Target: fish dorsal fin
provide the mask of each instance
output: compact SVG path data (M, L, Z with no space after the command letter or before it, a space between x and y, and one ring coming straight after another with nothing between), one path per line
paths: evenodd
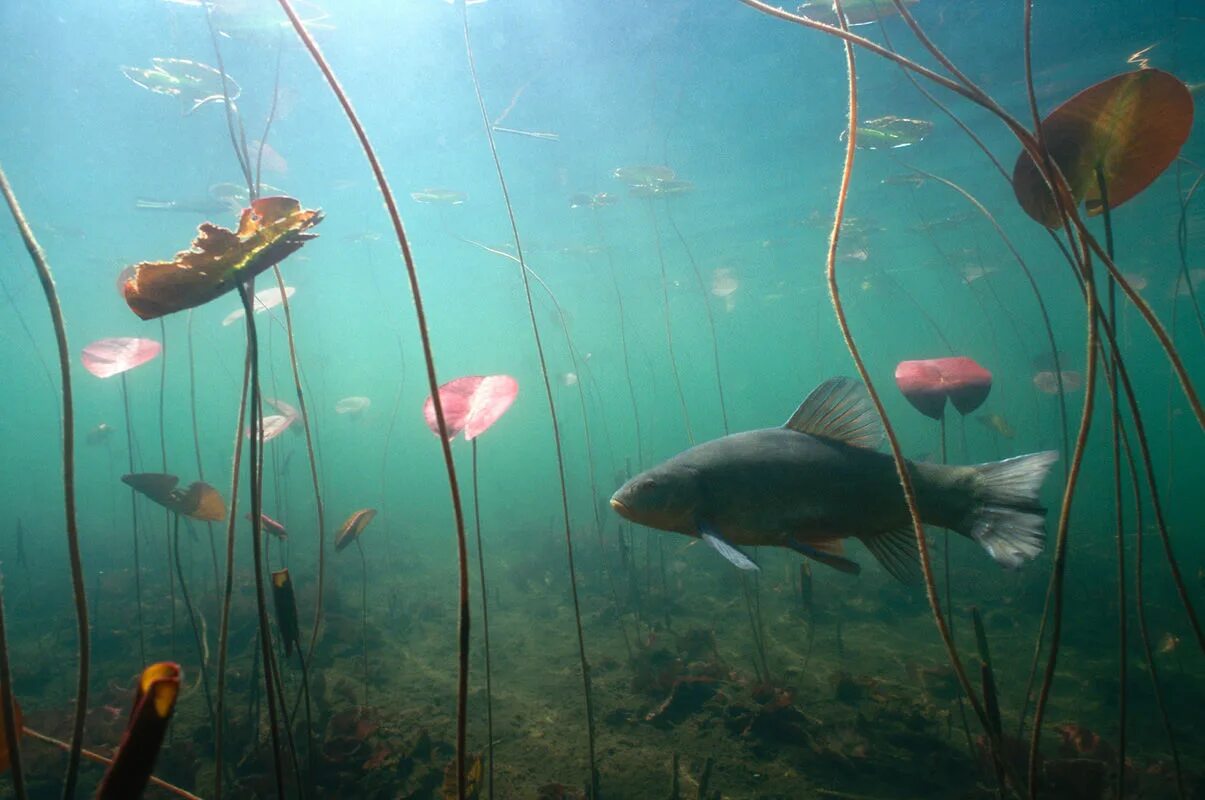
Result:
M914 530L910 526L859 537L871 553L893 577L906 584L914 585L920 582L921 571Z
M873 449L878 447L884 435L882 423L862 383L847 377L836 377L823 382L810 394L787 422L785 427L798 432L840 441L851 446Z

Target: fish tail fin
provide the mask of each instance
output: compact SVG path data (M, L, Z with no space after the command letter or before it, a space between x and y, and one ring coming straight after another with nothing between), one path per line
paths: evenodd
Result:
M975 504L960 530L980 544L996 562L1006 567L1015 568L1039 555L1043 549L1045 538L1044 526L1046 510L1040 503L1039 494L1042 484L1059 454L1055 451L1045 451L975 466L973 490Z

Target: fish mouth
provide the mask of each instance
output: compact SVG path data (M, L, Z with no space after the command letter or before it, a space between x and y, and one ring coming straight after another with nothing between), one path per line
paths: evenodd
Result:
M610 500L610 506L615 512L626 518L630 518L631 514L631 510L621 501L613 497Z

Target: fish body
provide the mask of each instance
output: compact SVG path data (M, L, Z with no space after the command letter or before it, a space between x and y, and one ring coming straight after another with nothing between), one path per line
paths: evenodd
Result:
M858 565L844 557L842 539L858 537L892 574L903 579L916 569L916 551L908 512L892 458L873 449L881 437L881 424L860 383L839 377L819 386L785 426L735 434L700 444L629 480L613 495L611 506L625 518L651 527L701 537L740 567L754 567L736 546L783 546L847 572L858 572ZM978 541L1000 564L1016 567L1042 550L1044 513L1036 495L1057 454L1046 452L978 466L952 466L907 462L923 523L952 529Z

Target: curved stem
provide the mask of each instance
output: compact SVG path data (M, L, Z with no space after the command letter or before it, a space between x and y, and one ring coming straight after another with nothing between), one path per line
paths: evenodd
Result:
M941 607L927 541L917 505L916 492L899 442L853 336L844 311L836 276L836 258L839 239L852 172L857 138L857 74L852 44L847 38L845 45L846 63L849 86L849 121L844 162L826 260L826 280L830 297L843 338L868 393L883 423L915 536L928 602L951 664L967 699L996 750L995 741L996 734L987 723L985 712L967 676L954 644L952 636ZM843 27L847 23L839 0L834 3Z
M506 206L520 271L534 341L540 366L551 423L561 494L561 508L567 554L567 560L584 694L590 774L589 778L590 798L598 798L599 773L597 769L590 667L586 656L571 532L564 458L558 419L540 333L536 318L526 261L508 188L495 142L492 127L481 90L472 47L468 19L467 2L461 0L461 12L466 53L475 93L503 199ZM464 796L464 759L458 755L458 791ZM461 689L467 689L467 681L463 681Z
M199 481L205 481L204 465L201 453L197 413L196 392L195 362L193 346L193 309L188 311L187 332L187 344L189 371L189 393L191 422L195 456ZM220 597L221 589L215 537L212 522L207 522L213 571L215 599Z
M202 800L204 799L151 774L148 779L150 783L163 789L175 796L189 800ZM70 752L71 745L63 741L37 731L27 726L23 726L22 730L25 735L37 740L54 746L66 752ZM113 759L86 749L81 749L81 755L91 761L109 766L113 764Z
M182 597L192 628L198 656L199 667L206 703L211 725L215 723L216 718L209 684L208 671L206 663L205 652L195 614L188 591L179 554L179 536L180 514L173 514L174 519L172 536L175 556L175 567L177 578L180 584Z
M361 578L362 586L361 598L362 602L362 661L363 675L364 703L366 709L369 705L369 670L367 636L367 570L366 559L359 535L355 540L360 557L362 570Z
M325 58L288 0L278 0L297 34L323 75L340 104L364 152L384 200L406 266L425 363L429 391L432 399L453 508L458 548L460 587L460 609L458 704L458 790L463 798L464 778L464 725L467 714L467 689L469 625L467 588L468 576L465 522L442 402L439 393L434 359L416 267L395 198L365 131L349 100Z
M76 513L74 405L70 369L71 364L65 324L53 276L43 252L27 222L4 171L0 167L0 188L39 277L54 329L59 358L62 408L62 471L66 538L77 625L79 659L72 736L64 782L63 798L74 800L87 707L90 655L88 616Z

